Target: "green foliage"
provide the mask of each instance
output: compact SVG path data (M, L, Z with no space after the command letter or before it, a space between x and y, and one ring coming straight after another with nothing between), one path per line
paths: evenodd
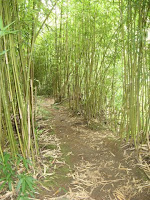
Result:
M8 50L0 52L0 56L5 54Z
M28 196L31 195L29 196L34 197L35 189L34 191L35 183L35 179L34 181L33 177L29 176L24 173L19 175L18 174L18 178L19 180L17 184L17 190L19 193L17 200L25 200L29 199Z
M13 22L8 25L4 27L3 28L3 23L1 15L0 17L0 37L1 37L8 34L12 34L13 33L14 34L18 31L14 30L16 31L8 30L7 29L13 24L15 23Z
M4 158L0 157L0 181L2 181L3 182L0 187L0 191L1 190L7 185L8 185L10 191L11 189L12 191L12 185L15 174L15 172L13 168L12 161L10 158L10 154L6 153L5 152L3 157Z
M34 197L35 189L35 180L32 176L27 174L28 173L23 172L22 174L18 174L18 172L13 163L14 163L14 159L12 158L11 158L10 154L6 153L4 153L3 157L0 157L0 182L2 182L2 184L0 186L0 190L4 189L5 188L9 189L10 191L12 190L12 186L15 187L16 191L18 194L17 200L29 200L29 196ZM29 168L29 165L32 165L30 160L22 158L22 156L20 155L18 155L17 160L17 166L20 166L22 163L25 168L24 172L25 170L27 172Z
M6 30L15 22L13 22L11 23L5 27L3 27L3 23L1 15L0 17L0 37L1 37L8 34L13 34L11 33L15 34L17 31ZM6 50L1 52L0 51L0 56L6 53L8 50Z

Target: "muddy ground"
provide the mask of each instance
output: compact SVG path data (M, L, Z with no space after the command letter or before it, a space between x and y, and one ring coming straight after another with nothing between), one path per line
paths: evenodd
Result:
M118 138L115 134L108 130L106 126L102 124L96 123L87 124L83 117L74 115L68 108L62 105L55 105L53 99L47 98L41 98L38 100L37 121L39 143L41 155L40 162L41 167L37 176L39 180L39 184L38 186L39 190L36 199L46 200L50 199L57 200L93 200L150 200L150 188L148 178L144 173L137 165L136 153L130 145L125 143Z

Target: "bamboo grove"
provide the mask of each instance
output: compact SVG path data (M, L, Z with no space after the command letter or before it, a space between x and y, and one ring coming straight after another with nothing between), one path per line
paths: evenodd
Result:
M52 18L45 24L45 29L36 42L36 48L34 52L35 72L35 84L38 88L39 94L53 94L56 101L60 102L66 97L69 101L69 106L77 113L82 113L87 120L94 118L101 120L105 117L112 130L118 131L121 137L134 144L138 149L140 143L145 143L150 147L149 141L150 113L150 82L149 78L150 50L149 42L147 38L150 14L149 9L149 0L113 0L115 1L101 0L96 1L86 0L82 1L76 0L63 0L56 5Z
M38 140L35 128L34 94L36 86L39 94L53 95L56 101L60 102L64 99L68 99L69 105L76 113L81 113L87 120L96 119L100 120L105 119L112 130L118 131L121 137L131 141L138 148L140 143L145 143L150 147L149 140L150 128L150 81L149 77L150 51L150 42L147 38L150 20L149 1L145 0L70 0L51 1L47 0L0 0L0 110L0 150L1 156L8 146L15 157L20 152L24 158L30 158L34 161L38 153Z

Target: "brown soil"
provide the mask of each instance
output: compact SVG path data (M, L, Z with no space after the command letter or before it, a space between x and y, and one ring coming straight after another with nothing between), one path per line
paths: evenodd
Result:
M146 186L148 181L145 175L137 166L136 155L134 151L122 142L110 131L103 124L99 125L94 122L88 125L82 116L75 116L67 107L60 105L54 105L53 99L45 98L39 102L39 108L45 110L45 114L41 114L37 115L37 122L39 126L39 130L44 130L41 135L42 135L40 140L41 156L43 155L43 162L46 166L45 175L38 179L43 183L39 187L39 193L36 199L47 200L45 199L74 200L83 199L88 200L92 199L99 200L150 200L150 187ZM50 153L48 149L54 152L53 155L45 157L42 152ZM52 139L49 139L50 136L54 138L55 142L51 144ZM49 162L51 156L51 165ZM47 145L44 141L47 140ZM50 173L53 175L46 175Z

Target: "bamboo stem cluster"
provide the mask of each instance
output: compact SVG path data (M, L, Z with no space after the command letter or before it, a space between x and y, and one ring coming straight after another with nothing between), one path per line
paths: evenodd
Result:
M47 23L44 38L40 38L37 44L37 48L34 53L36 66L35 71L35 78L40 82L36 82L40 91L46 91L54 95L56 101L60 101L64 98L68 98L70 107L77 113L82 113L86 119L97 118L104 120L114 129L119 131L121 136L134 143L137 148L141 142L149 144L150 125L149 120L149 90L150 86L149 77L149 45L146 39L146 34L148 27L148 19L149 7L148 0L140 1L121 0L112 2L103 0L95 1L86 0L82 2L75 2L66 0L59 3L56 7L53 19L53 23L50 27ZM38 71L42 71L40 75Z
M16 157L17 153L21 153L24 158L30 158L34 161L36 154L37 156L38 150L37 141L34 124L34 102L33 93L32 58L32 49L33 43L31 46L27 46L24 44L24 40L22 36L21 29L22 24L20 20L19 5L16 1L6 1L0 0L1 31L0 40L0 52L4 52L4 54L0 56L1 61L0 74L0 149L1 155L4 150L6 144L9 144L12 155Z

